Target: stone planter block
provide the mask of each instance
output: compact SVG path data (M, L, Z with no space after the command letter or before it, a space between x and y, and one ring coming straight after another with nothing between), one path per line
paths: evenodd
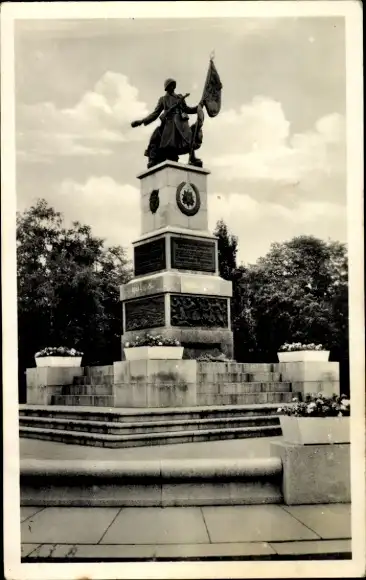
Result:
M283 352L279 352L278 355L279 362L328 362L329 358L330 351L325 351L303 350L301 351Z
M281 416L280 420L284 442L295 444L312 445L350 443L350 417L303 417Z
M64 356L50 356L46 357L39 357L35 358L36 365L38 368L47 367L80 367L81 365L82 357Z

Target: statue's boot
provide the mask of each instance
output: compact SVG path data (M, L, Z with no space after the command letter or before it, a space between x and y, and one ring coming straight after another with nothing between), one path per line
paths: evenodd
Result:
M194 165L192 166L203 167L203 163L202 160L196 157L194 152L192 152L192 153L189 160L189 164L190 164Z

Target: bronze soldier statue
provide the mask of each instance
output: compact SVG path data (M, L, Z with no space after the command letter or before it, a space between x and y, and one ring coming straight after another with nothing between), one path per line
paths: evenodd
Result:
M176 83L175 79L167 79L164 84L166 94L159 98L156 108L152 113L143 119L132 122L132 127L137 127L141 125L147 125L153 122L160 116L161 124L154 131L144 155L148 157L148 168L153 166L166 160L178 161L180 155L189 154L189 163L202 168L202 161L195 156L195 151L200 148L202 141L202 126L204 118L202 104L194 107L190 107L186 104L185 99L190 94L182 95L175 93ZM191 127L189 124L189 114L197 114L197 121Z

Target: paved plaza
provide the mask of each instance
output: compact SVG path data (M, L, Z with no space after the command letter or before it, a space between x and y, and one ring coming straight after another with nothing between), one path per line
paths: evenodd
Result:
M91 507L21 507L22 558L30 561L49 559L157 560L162 559L276 559L296 557L350 557L351 549L350 504L330 504L291 507L282 505L215 506L199 507ZM282 437L245 439L122 449L108 449L34 440L20 439L21 458L106 460L144 460L177 458L181 459L219 457L233 458L242 457L268 457L270 453L270 442Z
M38 459L70 460L74 459L97 460L145 460L178 459L223 458L256 458L270 456L270 443L274 441L281 441L282 437L221 440L204 442L149 446L126 448L118 448L114 449L79 445L68 445L63 443L20 438L20 455L21 459L33 458Z
M22 558L31 560L47 558L74 559L154 560L163 559L264 559L279 559L289 557L350 557L351 550L350 505L345 504L288 507L273 505L232 506L201 507L133 508L21 507Z

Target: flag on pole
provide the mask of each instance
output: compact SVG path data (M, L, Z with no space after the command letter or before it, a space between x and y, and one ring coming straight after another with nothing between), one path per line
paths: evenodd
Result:
M213 56L211 56L204 89L203 94L201 101L201 105L205 107L209 117L213 117L217 116L220 111L221 107L221 96L222 84L218 73L213 60Z

